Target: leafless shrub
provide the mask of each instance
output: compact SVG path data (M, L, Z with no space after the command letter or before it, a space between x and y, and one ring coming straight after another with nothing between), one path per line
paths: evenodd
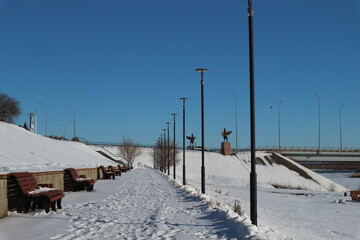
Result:
M128 166L133 166L134 160L141 154L142 150L139 144L135 143L129 138L124 138L122 143L119 147L120 157L122 157L126 161Z
M335 190L336 188L334 184L330 184L330 186L326 189L330 192L335 192Z
M233 207L233 211L236 213L241 216L244 214L244 210L241 209L241 206L239 201L237 200L235 200Z

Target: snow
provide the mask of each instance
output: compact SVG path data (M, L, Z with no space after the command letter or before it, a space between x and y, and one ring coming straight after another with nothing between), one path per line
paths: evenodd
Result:
M55 188L41 187L41 186L38 188L28 192L30 194L37 194L50 191L52 190L56 190Z
M28 131L15 125L0 122L0 174L17 171L39 171L62 170L65 168L86 168L97 167L101 165L107 166L114 163L114 162L97 153L87 146L81 143L76 142L62 141L51 139Z
M258 227L252 225L249 219L249 185L250 157L248 152L239 153L235 156L225 156L215 153L206 152L205 158L206 170L206 194L200 194L201 151L186 151L186 177L187 185L182 186L182 161L176 166L176 180L172 180L173 172L168 176L148 166L153 166L151 149L143 149L142 154L135 160L135 169L113 180L97 180L94 192L66 192L63 201L63 209L49 213L39 210L25 214L10 212L8 217L0 220L0 239L159 239L307 239L360 239L359 223L354 220L354 213L359 212L360 204L342 195L348 189L320 175L300 166L313 180L306 179L282 165L270 164L266 159L269 153L258 152L257 156L263 160L266 165L257 165L258 195ZM0 172L58 170L70 167L76 168L115 164L83 144L53 140L31 133L18 127L0 122ZM242 214L238 215L232 209L236 200L240 203ZM274 189L273 184L288 186L290 189ZM349 186L345 178L341 180L342 185ZM117 148L106 148L116 154ZM182 160L182 153L177 157Z

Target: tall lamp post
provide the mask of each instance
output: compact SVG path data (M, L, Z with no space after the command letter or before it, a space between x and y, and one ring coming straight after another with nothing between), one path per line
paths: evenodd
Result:
M173 113L171 114L173 117L173 131L174 129L173 136L173 162L174 160L173 165L173 178L176 179L176 160L175 162L176 158L176 115L178 115L177 113Z
M186 178L185 176L186 172L185 167L186 169L185 162L185 101L189 99L187 98L182 98L178 99L183 101L183 185L186 185Z
M163 134L160 134L160 142L161 158L160 164L159 168L160 166L160 171L165 172L164 168L163 170L164 165L163 162L165 158L164 156L163 145Z
M166 144L167 148L167 170L169 176L170 174L170 153L169 138L169 126L170 122L166 122L167 126L167 146Z
M165 151L166 145L166 129L161 129L164 131L163 148L163 155L164 167L164 171L162 172L166 173L166 161L165 163L166 155L166 149Z
M73 115L73 119L74 131L74 138L76 138L76 118L75 109L71 107L67 107L73 110L73 113L68 113L72 115Z
M205 193L205 166L204 147L204 82L203 75L205 74L203 73L208 71L208 69L202 68L198 68L200 69L196 69L196 71L201 73L201 82L200 80L201 86L201 123L202 141L202 157L201 176L201 191L204 195Z
M339 121L340 137L340 150L342 150L342 114L341 110L344 105L344 103L342 103L339 107Z
M238 121L237 116L238 118L237 109L237 95L235 91L233 91L235 98L235 117L236 133L236 154L238 151Z
M47 104L40 102L39 103L40 105L44 105L45 107L45 136L49 135L48 134L47 132L48 126L48 111Z
M321 137L319 136L321 136L320 131L321 127L320 122L321 124L320 117L320 96L317 94L313 94L317 97L318 101L318 153L320 153L320 141Z
M250 185L250 208L251 218L252 224L257 225L257 182L256 165L256 161L255 128L255 97L254 74L254 62L253 29L253 18L254 12L252 6L252 0L248 0L248 18L249 40L249 61L250 83L250 129L251 135L250 139L251 145L251 162Z
M280 108L282 100L280 100L278 104L278 146L280 152L281 149L281 123L280 112Z

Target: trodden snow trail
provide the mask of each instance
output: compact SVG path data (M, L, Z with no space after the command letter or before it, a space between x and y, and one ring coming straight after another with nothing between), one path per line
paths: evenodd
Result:
M257 239L252 236L244 229L236 229L233 224L226 219L225 215L218 210L210 208L207 203L203 202L200 198L191 196L186 192L173 184L166 176L160 174L156 171L148 168L139 168L133 170L121 177L119 191L104 200L64 206L63 214L67 215L71 220L70 228L67 233L58 235L50 239Z

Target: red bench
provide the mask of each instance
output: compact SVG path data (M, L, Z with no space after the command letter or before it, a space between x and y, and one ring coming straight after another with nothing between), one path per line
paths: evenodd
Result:
M116 169L112 166L110 166L112 165L108 166L108 170L114 172L116 176L121 176L121 170L120 169Z
M16 173L10 173L8 178L15 182L18 189L17 202L17 212L28 212L31 206L31 210L35 210L37 207L40 208L44 207L47 214L49 212L50 208L54 211L56 211L55 203L58 209L61 209L61 201L64 196L63 191L55 189L48 187L52 187L52 184L38 184L35 178L31 173L27 172L18 172Z
M103 174L103 178L106 179L115 179L115 173L111 171L106 170L104 166L100 166L98 167L102 170Z
M360 201L360 191L350 191L350 195L352 199L352 201Z
M122 170L121 171L121 172L125 172L130 171L130 168L126 166L122 166L118 165L118 169Z
M72 191L76 191L83 190L92 191L95 183L95 181L94 179L86 178L86 176L81 175L79 176L77 172L74 168L66 168L68 169L64 169L65 174L68 174L70 178L70 190Z

